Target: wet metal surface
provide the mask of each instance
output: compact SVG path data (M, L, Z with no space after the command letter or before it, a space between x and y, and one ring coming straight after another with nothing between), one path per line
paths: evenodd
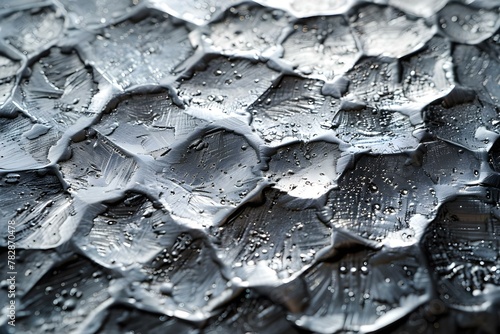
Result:
M496 0L271 1L201 0L42 1L10 0L0 2L0 212L1 258L0 331L7 333L259 333L500 333L500 100L500 2ZM12 283L6 272L15 272L15 296L10 296ZM15 248L15 266L7 262ZM9 306L15 301L15 321Z

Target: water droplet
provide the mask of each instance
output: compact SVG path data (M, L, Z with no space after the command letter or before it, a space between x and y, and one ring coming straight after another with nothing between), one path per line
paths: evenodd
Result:
M14 184L19 182L21 177L20 174L14 173L7 173L9 174L5 175L5 182L10 184Z
M174 287L173 283L168 282L164 282L160 287L160 292L165 295L172 295Z

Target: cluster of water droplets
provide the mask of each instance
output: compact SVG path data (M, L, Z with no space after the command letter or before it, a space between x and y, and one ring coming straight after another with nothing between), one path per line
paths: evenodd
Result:
M27 333L156 333L229 333L370 332L382 329L397 332L499 331L498 312L500 305L499 209L500 187L500 81L499 1L434 1L337 1L135 0L127 1L6 1L0 4L0 211L2 225L13 221L16 228L17 266L17 330ZM8 330L6 307L0 320L2 329ZM0 232L5 255L7 227Z

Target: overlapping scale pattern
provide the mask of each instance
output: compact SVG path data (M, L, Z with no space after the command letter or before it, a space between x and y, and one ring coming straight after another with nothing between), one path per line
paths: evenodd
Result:
M336 1L88 0L8 1L0 3L0 206L2 290L9 285L5 278L8 240L16 246L16 328L10 325L7 294L0 294L0 331L7 333L362 333L381 331L391 333L496 333L500 331L500 102L500 16L498 0L457 1L349 0ZM14 241L8 238L7 224L16 228Z

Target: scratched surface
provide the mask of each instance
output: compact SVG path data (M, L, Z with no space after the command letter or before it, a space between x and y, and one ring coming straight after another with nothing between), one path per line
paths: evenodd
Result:
M500 333L500 2L496 0L271 1L159 0L7 0L0 3L0 241L1 262L0 333L14 333ZM9 325L7 266L8 226L15 226L16 267L16 327Z

